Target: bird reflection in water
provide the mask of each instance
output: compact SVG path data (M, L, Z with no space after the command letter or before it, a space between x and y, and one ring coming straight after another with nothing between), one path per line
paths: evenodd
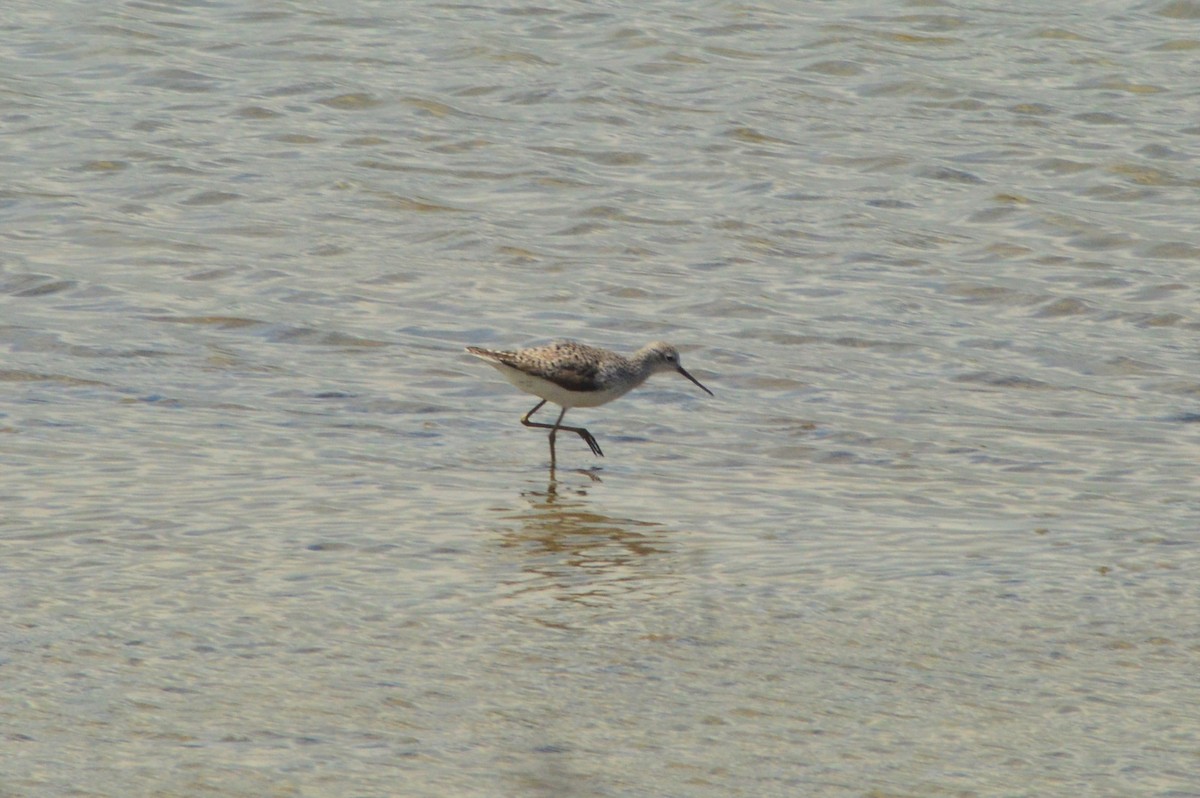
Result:
M662 524L601 514L592 508L588 491L590 484L570 485L551 477L546 490L528 490L520 493L528 508L504 517L516 525L503 532L503 548L522 550L522 578L511 583L514 598L548 590L552 598L591 605L604 605L614 596L634 592L654 592L663 587L665 574L651 564L657 559L651 555L668 554L667 530Z

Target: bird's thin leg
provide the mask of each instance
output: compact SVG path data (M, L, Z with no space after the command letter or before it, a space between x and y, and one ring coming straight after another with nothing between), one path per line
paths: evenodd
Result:
M548 425L529 421L530 417L540 409L544 404L545 406L547 400L544 399L536 405L521 418L521 422L523 425L537 427L548 427L552 425Z
M555 450L556 436L557 432L560 427L562 420L568 408L564 407L555 423L551 429L549 436L550 455L551 463L551 469L553 470L556 460Z
M555 436L558 428L566 409L565 407L554 425L537 422L531 422L530 417L546 404L547 400L544 399L521 418L521 423L526 426L533 427L546 428L551 430L549 438L551 465L552 471L556 465Z
M555 459L555 443L556 433L559 429L577 433L587 443L594 454L598 456L604 455L595 439L589 431L580 427L562 426L561 422L567 409L563 409L554 425L529 421L530 417L545 404L547 400L543 400L521 418L521 423L527 426L551 429L550 439L551 457L552 465Z
M561 425L562 419L565 415L566 409L564 409L555 425L557 430L551 432L551 443L552 447L555 433L558 429L575 432L586 442L594 454L598 456L604 455L592 434L586 428L563 426Z

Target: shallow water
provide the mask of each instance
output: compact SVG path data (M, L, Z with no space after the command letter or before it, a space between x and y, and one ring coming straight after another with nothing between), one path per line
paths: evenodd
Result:
M14 5L5 18L0 280L0 481L6 740L0 795L1197 796L1198 406L1198 4L1187 2L1021 7L943 3L362 4L347 6L137 3ZM650 339L670 339L715 398L666 375L612 405L567 415L596 434L607 458L565 438L552 476L544 436L517 423L534 403L461 348L521 346L565 335L630 352Z

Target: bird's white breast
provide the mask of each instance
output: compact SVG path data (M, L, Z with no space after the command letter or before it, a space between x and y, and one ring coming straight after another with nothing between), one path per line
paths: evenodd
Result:
M501 372L509 382L522 391L540 397L565 408L586 407L596 407L607 403L625 394L633 386L593 391L570 391L548 380L528 374L520 370L499 362L488 360L487 362Z

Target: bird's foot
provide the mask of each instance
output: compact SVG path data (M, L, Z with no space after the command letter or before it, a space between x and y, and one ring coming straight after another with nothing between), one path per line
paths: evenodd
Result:
M579 432L580 436L588 445L593 453L597 456L604 457L603 453L599 445L591 433L584 429L580 429Z

